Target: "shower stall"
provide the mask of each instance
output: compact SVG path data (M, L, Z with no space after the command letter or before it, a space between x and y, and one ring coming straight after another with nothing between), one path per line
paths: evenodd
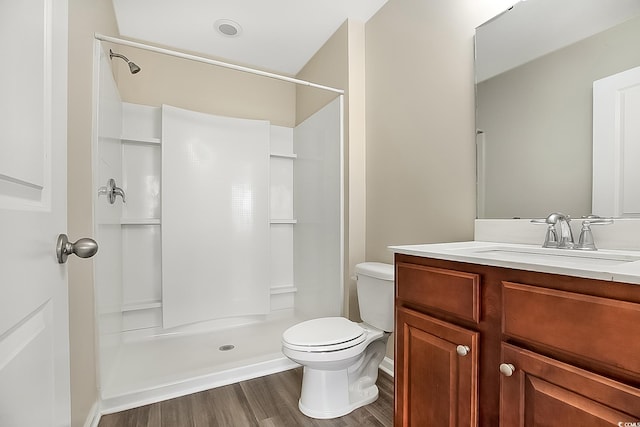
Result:
M343 95L338 95L310 117L293 127L274 125L262 117L226 117L173 106L123 102L111 68L113 43L95 40L93 173L95 237L101 248L95 259L95 301L102 412L112 412L296 367L280 351L281 333L287 328L305 319L343 314ZM136 66L137 77L155 70Z

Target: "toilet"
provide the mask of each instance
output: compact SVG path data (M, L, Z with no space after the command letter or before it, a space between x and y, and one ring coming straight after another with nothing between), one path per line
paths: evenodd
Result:
M282 352L286 356L304 367L301 393L298 406L302 413L312 418L327 419L343 416L362 406L374 402L378 396L377 379L379 366L385 356L387 340L394 327L393 307L394 295L394 274L393 265L373 262L357 264L355 269L360 313L363 323L355 323L343 317L327 317L309 320L293 326L284 332L282 338Z

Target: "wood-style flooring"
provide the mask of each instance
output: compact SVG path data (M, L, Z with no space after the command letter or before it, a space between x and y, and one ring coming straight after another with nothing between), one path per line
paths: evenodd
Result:
M362 407L343 417L329 420L317 420L306 417L297 408L302 378L302 368L283 372L152 404L113 414L102 416L98 427L307 427L352 427L391 427L393 423L393 379L381 370L378 379L379 397L376 402Z

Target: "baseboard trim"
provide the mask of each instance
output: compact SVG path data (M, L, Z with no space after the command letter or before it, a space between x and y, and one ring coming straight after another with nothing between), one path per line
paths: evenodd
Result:
M380 365L380 369L392 377L394 377L394 360L388 357L385 357L381 363Z
M101 414L99 408L99 402L95 401L90 410L85 421L84 426L85 427L97 427L99 423L101 416Z

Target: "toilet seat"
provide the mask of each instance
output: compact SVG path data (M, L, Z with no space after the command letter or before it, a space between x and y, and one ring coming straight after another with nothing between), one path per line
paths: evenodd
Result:
M365 341L367 336L366 330L356 323L342 317L326 317L306 321L298 324L288 329L283 333L282 340L283 346L293 350L308 352L328 352L344 350L358 345Z

